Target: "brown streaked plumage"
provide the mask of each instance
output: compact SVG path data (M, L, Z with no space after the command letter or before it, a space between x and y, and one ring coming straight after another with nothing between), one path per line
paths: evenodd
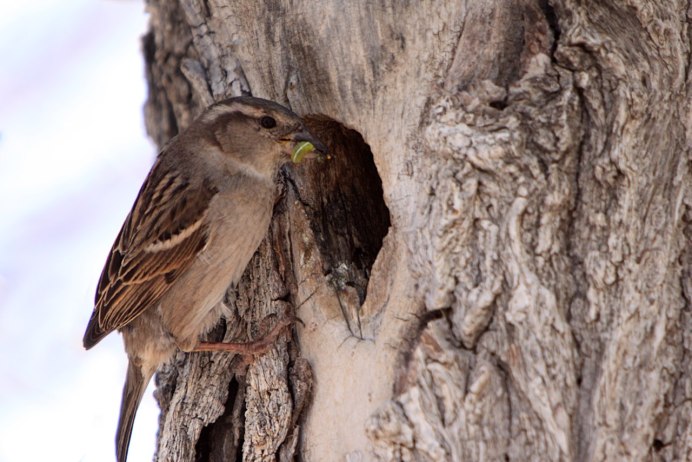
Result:
M178 349L185 351L226 351L257 352L271 344L265 339L249 344L202 343L198 338L217 323L221 316L219 305L228 286L238 281L268 228L275 196L275 177L280 166L290 160L291 149L298 141L310 141L323 155L327 149L307 132L300 118L284 107L270 101L247 97L227 99L212 106L187 129L168 143L160 153L116 239L101 275L96 294L95 306L84 335L83 344L88 350L116 328L122 333L129 362L116 438L116 455L119 462L125 462L136 411L148 382L159 366L170 359ZM271 332L276 333L286 324L282 324Z

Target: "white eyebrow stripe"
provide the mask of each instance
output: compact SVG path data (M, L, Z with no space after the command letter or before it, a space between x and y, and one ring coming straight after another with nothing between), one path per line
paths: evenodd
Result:
M203 115L202 120L203 122L208 123L212 122L218 117L225 114L230 112L236 109L226 105L219 105L211 108Z
M228 114L239 113L249 117L258 117L262 112L250 106L238 103L233 103L229 104L221 104L213 107L206 112L204 114L201 119L204 123L212 123L219 117Z
M204 215L197 220L197 221L169 239L162 241L156 241L150 244L143 249L145 252L152 253L168 250L177 246L199 229L204 219Z

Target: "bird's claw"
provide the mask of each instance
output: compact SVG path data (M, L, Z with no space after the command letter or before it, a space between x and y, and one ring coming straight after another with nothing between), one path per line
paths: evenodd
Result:
M292 316L282 316L274 326L264 335L259 339L248 342L201 342L191 351L199 352L212 351L220 351L236 353L244 355L258 355L266 353L274 344L276 340L285 328L292 326L293 322L297 321L304 325L301 319L291 315Z

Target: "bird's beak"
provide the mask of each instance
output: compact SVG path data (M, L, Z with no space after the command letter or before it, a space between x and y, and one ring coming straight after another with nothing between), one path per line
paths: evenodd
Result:
M295 163L299 163L304 159L320 158L321 159L328 157L328 151L327 147L313 136L306 130L303 130L294 134L291 138L295 145L291 154L291 160Z

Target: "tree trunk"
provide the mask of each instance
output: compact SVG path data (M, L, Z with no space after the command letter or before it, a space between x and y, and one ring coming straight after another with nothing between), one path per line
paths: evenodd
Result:
M236 342L260 337L280 311L294 312L302 320L266 354L247 364L228 354L182 354L157 377L161 414L157 461L284 460L575 460L692 460L692 269L690 41L688 3L678 0L579 1L513 0L458 1L150 0L151 30L144 40L150 93L146 108L148 131L161 145L213 101L244 93L276 100L299 112L334 153L331 161L289 169L282 173L272 227L238 287L229 288L226 303L234 314L211 337Z

